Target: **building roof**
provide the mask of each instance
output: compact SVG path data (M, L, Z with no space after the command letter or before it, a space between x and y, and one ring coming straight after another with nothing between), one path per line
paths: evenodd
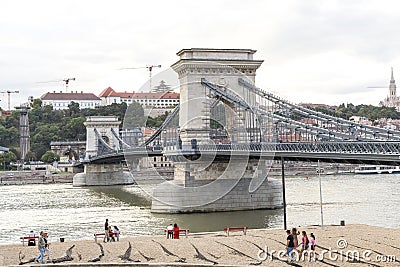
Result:
M105 88L100 94L99 97L107 97L111 94L116 92L110 87Z
M117 92L113 89L110 87L109 87L105 89L100 93L99 97L114 97L129 98L133 98L133 95L136 93L134 92L126 92L128 91L122 92Z
M56 92L50 93L49 92L41 96L41 100L87 100L101 100L101 99L92 93L82 93L84 92L76 93L78 92L65 93L59 92L61 93L54 93Z
M179 93L169 92L165 93L165 92L156 93L142 92L136 92L138 93L132 92L116 92L113 88L109 87L105 89L100 93L99 97L118 97L126 99L126 98L139 99L177 99L181 98Z

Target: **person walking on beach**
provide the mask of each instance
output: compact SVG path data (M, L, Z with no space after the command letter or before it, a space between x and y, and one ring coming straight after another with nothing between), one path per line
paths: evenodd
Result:
M300 234L299 230L298 232L296 228L292 228L291 235L292 233L294 243L294 247L298 247L298 235L300 235Z
M47 255L47 258L49 262L50 260L50 253L48 239L48 234L46 233L43 234L43 240L44 238L45 245L44 249Z
M315 251L316 241L315 236L312 232L310 235L310 246L312 251Z
M105 235L103 241L104 242L108 242L109 240L109 228L108 217L105 222L105 229L104 227L105 231Z
M308 250L309 246L309 241L308 237L306 233L306 231L302 231L302 242L298 245L300 246L301 244L301 249L299 255L300 253L299 259L301 259L304 251Z
M173 229L173 239L179 239L179 234L180 230L177 224L175 222Z
M39 262L39 259L41 264L44 264L44 259L45 247L44 234L42 230L40 233L40 235L38 241L38 250L39 248L40 255L36 257L34 261L37 262Z
M293 254L295 245L294 244L294 239L293 235L292 235L290 230L288 230L286 231L287 235L286 250L288 256L290 260L290 262L293 262L294 260L294 256Z
M312 258L315 259L316 253L315 254L316 241L315 236L312 232L310 235L310 245L311 251L310 256L314 257Z

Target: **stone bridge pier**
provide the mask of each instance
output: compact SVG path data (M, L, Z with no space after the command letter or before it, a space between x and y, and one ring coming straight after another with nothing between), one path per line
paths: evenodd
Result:
M130 173L124 170L124 165L121 163L104 163L100 164L88 163L84 163L84 172L76 174L73 178L73 186L101 186L116 185L133 184L133 178Z
M220 159L211 163L197 162L175 162L175 172L173 181L162 183L153 190L152 212L159 213L180 213L203 212L244 210L263 209L274 209L282 207L282 187L279 181L267 177L268 173L268 167L265 160L251 159L247 161L240 157L223 160Z
M251 82L255 81L256 71L263 61L253 59L253 54L257 51L249 49L182 49L177 55L181 58L171 67L177 72L180 82L180 104L179 123L182 146L174 151L165 151L165 155L174 161L174 180L160 184L153 190L152 212L161 213L179 213L202 212L282 208L282 184L276 180L267 177L269 168L268 159L251 159L245 155L212 155L200 154L193 145L212 144L210 137L210 105L212 100L208 95L207 90L201 83L202 77L226 90L231 90L251 105L255 104L256 96L238 84L238 79L244 77ZM229 133L230 143L250 143L251 141L243 123L243 118L233 105L226 109L224 130Z

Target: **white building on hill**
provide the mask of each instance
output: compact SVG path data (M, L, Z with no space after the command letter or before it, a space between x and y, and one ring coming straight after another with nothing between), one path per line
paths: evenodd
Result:
M79 94L76 90L76 92L65 93L61 92L57 93L55 91L52 93L47 93L41 96L42 106L52 105L54 110L59 110L68 109L68 105L72 102L78 103L80 109L92 108L93 109L101 105L101 99L92 93L83 93L82 90Z
M102 105L110 105L113 103L121 103L125 102L129 105L134 101L142 105L143 108L155 108L166 109L174 107L180 103L180 97L179 93L169 92L161 93L149 93L141 92L137 93L133 92L117 92L109 86L101 92L99 96L101 99Z

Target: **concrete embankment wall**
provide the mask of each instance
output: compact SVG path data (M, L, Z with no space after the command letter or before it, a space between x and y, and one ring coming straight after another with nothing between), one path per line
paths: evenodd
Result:
M42 175L21 175L15 174L12 176L1 176L0 179L0 185L13 185L34 184L40 184L61 183L72 183L73 178L74 174L66 174Z

